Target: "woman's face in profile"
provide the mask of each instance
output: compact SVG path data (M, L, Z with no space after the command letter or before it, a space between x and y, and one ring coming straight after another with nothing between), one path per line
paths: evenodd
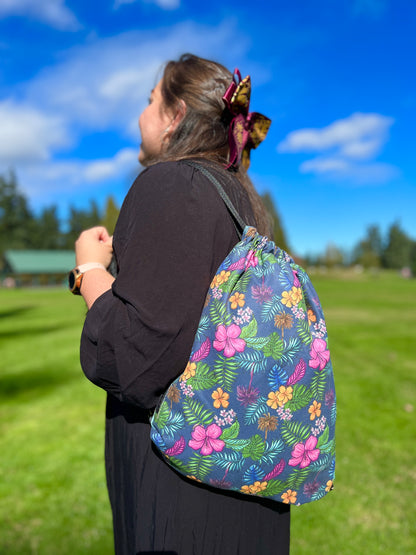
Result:
M161 90L161 81L160 81L152 91L149 99L149 103L142 113L139 118L139 125L141 136L141 144L138 158L140 163L144 165L152 159L156 158L162 152L163 143L169 139L168 132L173 120L172 115L167 112L163 104Z

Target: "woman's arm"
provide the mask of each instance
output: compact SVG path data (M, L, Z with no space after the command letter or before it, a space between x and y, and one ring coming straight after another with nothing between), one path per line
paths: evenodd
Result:
M154 407L159 397L171 382L186 366L209 284L219 264L238 239L231 219L221 198L204 176L184 164L164 163L145 170L136 181L123 204L115 231L114 246L118 267L117 277L110 289L98 298L87 314L81 341L81 363L85 374L91 381L119 399L143 408Z
M76 262L77 266L93 262L101 263L106 269L110 265L113 250L112 245L112 238L104 227L97 226L82 232L75 244ZM95 268L86 272L83 276L80 291L89 309L98 297L111 288L114 278L105 269Z

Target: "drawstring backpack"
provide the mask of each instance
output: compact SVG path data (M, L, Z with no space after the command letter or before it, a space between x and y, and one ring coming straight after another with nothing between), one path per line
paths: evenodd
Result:
M224 201L237 227L242 233L241 240L223 261L211 283L187 366L181 375L175 379L162 397L151 419L151 438L169 465L188 478L218 488L271 499L288 504L301 505L321 498L333 488L335 469L335 441L336 395L325 320L318 296L306 272L286 253L252 227L246 226L218 181L206 168L193 162L187 162L204 174L214 185Z

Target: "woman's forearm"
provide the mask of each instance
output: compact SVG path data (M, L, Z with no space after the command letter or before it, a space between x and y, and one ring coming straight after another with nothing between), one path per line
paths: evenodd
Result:
M96 268L88 271L83 275L80 291L87 305L89 310L97 298L110 289L115 278L109 273L103 269Z

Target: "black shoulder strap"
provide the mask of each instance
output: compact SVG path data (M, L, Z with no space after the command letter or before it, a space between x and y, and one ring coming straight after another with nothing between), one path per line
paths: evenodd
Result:
M210 180L213 184L224 202L232 217L238 236L241 238L243 232L246 225L244 221L240 216L220 183L212 174L207 168L202 165L198 163L193 161L187 160L186 163L191 166L198 170Z

